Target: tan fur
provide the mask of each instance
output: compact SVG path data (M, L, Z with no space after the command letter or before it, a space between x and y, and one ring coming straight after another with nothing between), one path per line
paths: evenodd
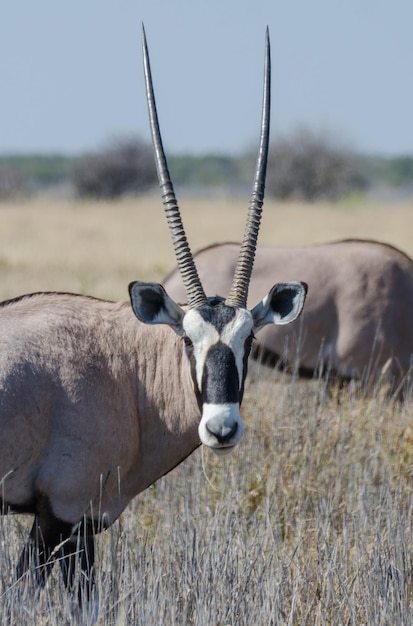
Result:
M84 514L96 518L104 513L106 525L116 519L131 499L192 452L199 445L198 426L200 417L179 338L169 327L144 325L137 320L129 303L114 303L81 296L58 294L36 294L0 305L0 398L1 432L0 475L3 480L1 498L10 504L23 506L42 493L49 499L55 516L69 522L78 522Z
M408 256L391 246L373 241L350 240L302 248L257 248L247 306L253 306L271 285L279 281L304 280L308 285L308 293L303 313L300 319L287 326L266 326L257 337L259 345L277 356L286 356L291 364L313 372L320 364L320 358L342 377L355 377L372 380L380 376L383 367L391 360L390 372L395 387L405 381L413 356L413 262ZM210 246L198 252L194 257L205 290L209 295L226 294L231 281L240 244L227 244ZM185 297L180 278L175 270L164 280L164 286L175 300L183 301Z

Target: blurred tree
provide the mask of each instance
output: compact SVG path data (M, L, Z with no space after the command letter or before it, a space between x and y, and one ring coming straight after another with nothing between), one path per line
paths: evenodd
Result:
M230 156L222 155L207 154L200 156L187 155L177 156L172 155L169 159L172 178L177 184L193 185L216 186L225 186L230 184L239 180L239 171L238 159Z
M72 171L72 180L78 195L109 199L118 197L127 193L140 193L144 191L156 181L156 175L152 147L139 139L116 140L105 149L84 156L78 159Z
M271 147L270 154L270 163L267 176L267 189L269 194L282 199L296 197L311 201L320 198L336 199L358 190L367 188L367 179L362 161L354 152L340 145L338 141L324 134L318 134L306 128L300 128L288 136L282 137L276 140Z
M14 169L5 167L0 167L0 200L3 200L13 198L25 193L27 190L27 182L24 174Z

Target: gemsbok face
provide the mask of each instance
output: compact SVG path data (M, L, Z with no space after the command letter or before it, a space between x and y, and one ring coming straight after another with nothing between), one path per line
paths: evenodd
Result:
M34 515L33 527L18 564L17 575L24 578L34 566L34 582L43 586L56 559L60 563L66 588L78 591L79 599L91 600L94 592L94 534L108 527L118 518L130 500L180 463L202 443L218 453L228 452L240 441L244 428L239 414L252 336L267 324L286 324L300 315L306 295L306 285L297 282L277 284L252 310L247 309L247 296L259 227L264 190L269 136L270 98L270 51L267 31L262 127L257 166L245 233L227 298L207 298L190 251L169 174L160 136L145 36L143 31L144 65L149 116L157 169L165 211L185 291L187 306L179 306L158 283L134 282L129 285L130 302L113 302L67 293L35 293L0 303L0 511ZM76 563L82 572L77 586Z
M206 298L194 308L185 310L171 299L160 285L138 282L130 284L130 295L135 315L145 324L167 324L183 339L194 391L201 414L201 419L198 430L201 442L217 453L228 453L239 441L244 431L244 426L239 413L247 370L247 362L255 333L268 323L285 324L295 319L301 313L306 293L305 286L300 283L279 284L273 287L266 298L250 311L220 298Z

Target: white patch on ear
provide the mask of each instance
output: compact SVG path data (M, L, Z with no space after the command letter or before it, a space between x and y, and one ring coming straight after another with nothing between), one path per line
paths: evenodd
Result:
M182 322L185 315L185 311L169 297L162 285L155 283L150 283L137 281L129 284L129 291L132 308L137 318L142 322L148 324L165 324L169 326L179 335L183 334Z
M257 331L264 326L271 323L281 325L290 323L296 319L301 314L304 304L307 291L307 284L300 282L291 282L287 283L281 283L274 285L266 297L251 310L254 321L254 328Z

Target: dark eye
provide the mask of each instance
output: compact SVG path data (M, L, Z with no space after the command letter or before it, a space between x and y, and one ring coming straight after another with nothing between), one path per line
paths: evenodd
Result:
M193 346L193 344L190 338L186 335L183 338L186 349L194 347Z

